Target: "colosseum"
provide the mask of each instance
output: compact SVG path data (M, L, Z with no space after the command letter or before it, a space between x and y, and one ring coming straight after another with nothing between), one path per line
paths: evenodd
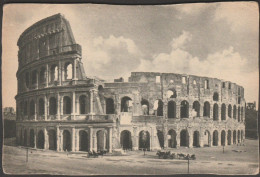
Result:
M110 153L118 149L137 150L154 150L163 148L198 147L226 146L243 142L245 135L245 109L244 88L234 83L214 78L202 77L191 75L168 73L146 72L132 72L126 83L123 79L116 79L112 82L107 82L97 77L89 77L85 75L81 53L81 46L75 40L69 23L60 13L41 20L26 29L21 35L17 43L19 50L18 54L19 66L17 73L18 91L16 98L17 117L16 124L16 136L18 145L41 149L60 151L106 151Z

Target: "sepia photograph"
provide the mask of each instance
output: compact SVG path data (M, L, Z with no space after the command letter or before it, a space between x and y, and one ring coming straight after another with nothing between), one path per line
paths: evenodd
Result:
M17 175L34 175L39 174L58 175L147 175L202 174L229 175L255 175L259 173L259 135L258 130L259 84L259 8L257 2L240 1L236 2L190 3L159 5L72 4L16 3L3 5L2 38L2 117L3 127L2 168L4 174Z

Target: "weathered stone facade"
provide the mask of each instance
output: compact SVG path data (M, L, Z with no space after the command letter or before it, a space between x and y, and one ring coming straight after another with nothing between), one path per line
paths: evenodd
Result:
M244 124L245 110L244 88L233 83L224 81L218 79L188 75L165 73L133 72L128 82L117 81L113 83L107 83L100 79L86 77L81 59L81 46L76 44L68 21L62 15L58 14L42 20L29 27L20 37L18 41L19 52L18 56L19 66L17 73L18 87L18 93L16 97L17 126L16 131L17 143L24 146L61 151L91 151L106 150L110 151L120 148L135 150L145 148L153 150L163 147L176 148L180 146L197 147L227 145L240 142L244 139L245 126Z

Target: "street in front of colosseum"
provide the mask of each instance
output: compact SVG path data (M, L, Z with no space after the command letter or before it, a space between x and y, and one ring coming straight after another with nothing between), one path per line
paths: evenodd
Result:
M125 155L115 156L108 155L100 156L97 158L88 158L86 153L81 152L75 153L58 153L54 151L29 149L28 154L28 161L26 161L26 156L27 150L24 148L4 145L4 149L3 164L4 172L8 174L45 174L60 175L64 174L71 175L88 175L92 174L99 175L111 175L115 174L119 175L160 174L179 174L188 173L188 160L168 159L159 159L155 151L143 153L142 151L127 151ZM190 160L189 169L189 173L194 174L258 174L258 156L254 153L258 151L258 140L250 140L246 139L244 145L234 145L225 147L223 152L223 147L188 148L168 149L170 152L196 154L196 160Z

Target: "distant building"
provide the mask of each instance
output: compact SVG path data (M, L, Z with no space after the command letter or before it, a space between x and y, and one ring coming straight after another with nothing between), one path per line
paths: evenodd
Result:
M246 104L246 108L252 110L256 110L256 102L252 103L248 103Z
M3 110L3 118L6 120L16 120L16 114L13 107L5 107Z

